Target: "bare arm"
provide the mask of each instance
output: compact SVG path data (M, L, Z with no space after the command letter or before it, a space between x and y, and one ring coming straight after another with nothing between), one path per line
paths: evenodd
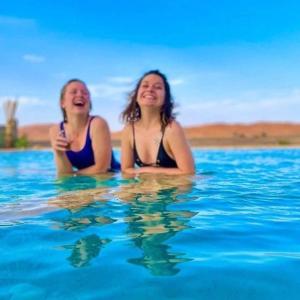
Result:
M137 173L137 171L134 167L133 147L132 144L133 143L132 138L132 132L131 127L130 125L126 125L123 130L122 132L121 147L121 171L127 174L133 174Z
M60 134L60 129L58 125L55 125L50 128L49 133L51 145L54 153L55 161L58 175L59 174L71 174L73 173L73 169L71 164L69 160L66 155L66 153L68 146L68 142L66 138Z
M97 174L105 172L109 169L111 162L111 154L112 150L110 132L109 128L105 120L99 117L97 117L92 120L91 125L90 132L92 143L93 152L94 154L95 164L89 167L79 170L76 174L84 174L88 175Z

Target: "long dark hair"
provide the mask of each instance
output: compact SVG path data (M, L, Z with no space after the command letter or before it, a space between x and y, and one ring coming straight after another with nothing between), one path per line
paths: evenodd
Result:
M75 78L67 81L63 86L60 92L60 104L61 104L66 92L67 86L74 82L78 82L84 85L88 91L89 91L85 82L79 79ZM67 122L67 115L65 109L61 107L61 109L63 117L63 120L66 124ZM90 98L90 110L92 109L92 105L91 100Z
M137 102L137 95L142 81L146 76L151 75L157 75L162 78L165 90L165 96L164 103L161 110L161 118L162 128L165 128L171 121L175 119L175 115L173 112L174 105L174 101L170 90L170 86L167 79L165 75L158 70L151 70L145 73L138 81L133 91L129 94L128 99L128 104L125 109L121 114L121 118L123 122L128 123L132 123L139 120L141 117L141 110L139 105Z

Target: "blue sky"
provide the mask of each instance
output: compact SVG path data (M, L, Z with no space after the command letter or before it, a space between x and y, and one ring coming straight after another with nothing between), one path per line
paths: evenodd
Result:
M59 1L1 0L0 20L0 105L8 98L17 98L19 102L17 116L20 125L39 123L59 122L61 118L58 102L60 88L70 78L80 78L87 83L92 93L93 113L101 115L107 119L113 131L123 128L118 116L126 104L126 97L136 81L143 73L151 69L159 69L169 78L176 103L179 121L186 126L215 122L238 123L250 123L260 121L300 122L300 3L296 1L203 1L199 0L147 1L104 1L100 0L72 1L63 0ZM1 109L0 124L5 122L4 113Z

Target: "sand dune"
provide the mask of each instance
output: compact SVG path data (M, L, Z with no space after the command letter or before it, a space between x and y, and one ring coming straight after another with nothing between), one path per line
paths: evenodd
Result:
M49 128L54 124L34 124L30 125L24 126L18 128L18 135L21 136L26 136L30 142L37 142L48 143L49 141Z
M275 145L273 144L290 145L300 145L300 124L288 123L269 123L259 122L261 123L247 124L211 124L188 127L185 128L186 135L192 144L193 145L245 145L252 144L253 145ZM38 145L45 146L49 145L49 139L48 135L49 129L52 124L34 124L25 126L19 128L18 134L21 136L25 135L32 145ZM115 145L119 144L121 133L119 132L112 132L112 138Z

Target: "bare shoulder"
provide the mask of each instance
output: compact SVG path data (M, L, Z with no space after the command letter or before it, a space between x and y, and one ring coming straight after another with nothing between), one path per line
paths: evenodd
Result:
M91 124L91 128L92 130L99 129L108 129L108 125L107 121L103 118L99 116L96 116L92 119Z
M167 125L165 130L165 134L169 136L176 136L184 134L183 128L182 127L178 121L174 120Z
M121 133L121 137L123 142L128 141L131 143L132 143L133 138L132 131L132 127L131 123L126 124L123 128Z
M128 144L128 141L131 146L133 142L133 136L132 125L133 124L129 123L125 125L122 130L121 135L122 143L126 144L127 142Z
M123 134L126 135L132 132L132 125L131 124L127 124L123 127L122 132L122 136Z

